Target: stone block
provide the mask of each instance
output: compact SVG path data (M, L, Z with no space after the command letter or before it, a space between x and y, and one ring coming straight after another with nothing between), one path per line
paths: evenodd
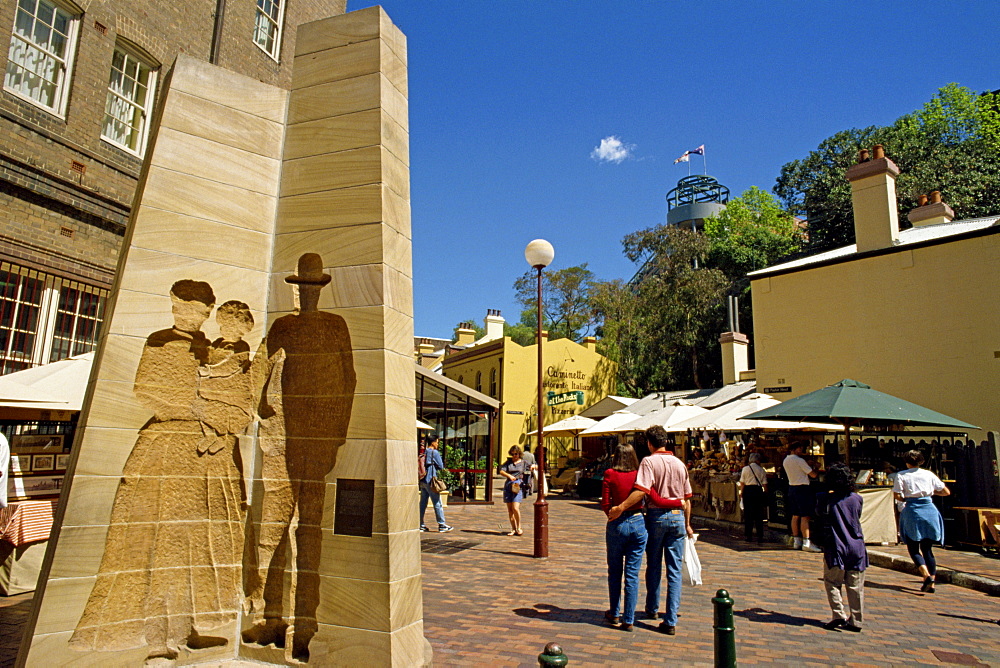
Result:
M288 95L287 91L209 64L203 61L181 54L177 58L170 84L172 91L179 91L246 113L279 123L284 122Z
M277 122L227 107L200 97L173 90L163 112L161 128L170 128L186 134L212 140L233 148L253 153L268 158L281 159L283 125Z

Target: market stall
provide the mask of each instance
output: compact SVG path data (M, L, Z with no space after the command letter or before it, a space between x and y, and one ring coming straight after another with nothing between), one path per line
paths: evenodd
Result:
M11 502L6 508L0 510L0 594L8 596L34 590L40 571L52 525L57 498L48 500Z

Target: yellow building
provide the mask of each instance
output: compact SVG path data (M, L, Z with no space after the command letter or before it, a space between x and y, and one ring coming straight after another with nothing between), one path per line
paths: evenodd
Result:
M537 398L537 345L521 346L505 336L496 336L496 322L492 328L489 316L487 322L487 335L475 343L473 329L459 328L456 346L466 348L447 352L443 357L442 374L501 401L496 442L496 457L505 456L510 446L536 445L536 437L526 435L534 430ZM550 340L543 333L543 390L545 397L544 421L548 424L577 414L614 391L618 365L596 352L596 339L589 337L581 344L565 338ZM550 463L572 446L572 439L546 438ZM502 317L498 321L502 332Z
M1000 216L952 222L953 212L934 192L929 202L909 213L913 228L899 231L895 181L899 169L876 148L875 157L855 165L846 173L852 188L857 244L751 273L758 390L786 400L846 378L858 379L880 390L990 430L1000 428ZM979 441L985 432L969 433Z

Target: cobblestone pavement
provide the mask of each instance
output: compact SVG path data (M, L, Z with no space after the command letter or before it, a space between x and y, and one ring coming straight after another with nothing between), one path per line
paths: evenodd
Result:
M704 569L704 586L684 588L677 636L669 637L655 631L656 622L638 621L632 634L603 626L602 613L607 607L603 532L605 520L596 503L550 496L550 559L532 559L532 496L523 508L525 536L509 538L505 506L449 506L446 518L457 529L449 534L423 533L425 635L433 647L435 666L537 666L536 656L549 641L560 642L573 667L611 664L633 666L710 666L713 660L712 599L717 589L726 588L735 601L738 661L742 665L940 666L955 665L1000 665L1000 599L955 586L939 585L936 594L921 595L917 577L874 567L867 572L865 629L860 635L820 628L831 616L820 581L822 555L797 552L776 544L750 547L724 530L700 528L699 553ZM31 593L0 599L0 668L12 666L31 599Z
M506 537L497 530L507 525L504 506L451 506L446 517L457 530L446 535L423 534L425 634L433 647L436 666L536 666L536 656L548 641L560 642L572 666L611 664L634 666L713 665L712 598L718 588L726 588L735 602L738 660L741 665L942 666L952 664L1000 666L1000 599L959 587L939 585L935 594L921 594L918 577L874 567L867 572L864 632L825 631L820 625L832 618L821 583L822 555L794 551L776 544L748 547L741 539L720 529L699 529L699 553L704 570L704 586L684 588L677 636L669 637L655 631L655 622L638 621L632 634L602 625L602 613L608 607L604 557L604 518L596 503L550 496L550 559L532 559L532 509L524 504L524 537ZM640 608L645 591L640 585Z
M939 567L960 571L1000 581L1000 558L994 555L986 556L977 552L963 550L935 548L934 552L935 558ZM908 551L904 544L893 546L873 546L869 549L909 558Z

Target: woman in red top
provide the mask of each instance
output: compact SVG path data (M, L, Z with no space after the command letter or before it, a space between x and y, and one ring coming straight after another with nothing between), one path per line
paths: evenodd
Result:
M605 614L606 621L613 625L620 624L622 630L632 632L638 593L638 580L647 538L644 518L637 507L623 513L616 520L609 520L606 530L606 538L610 608ZM633 490L638 468L638 460L632 445L618 444L612 459L612 467L604 473L601 507L607 515L611 507L621 504ZM619 607L621 600L623 573L625 595L624 605L619 618Z

